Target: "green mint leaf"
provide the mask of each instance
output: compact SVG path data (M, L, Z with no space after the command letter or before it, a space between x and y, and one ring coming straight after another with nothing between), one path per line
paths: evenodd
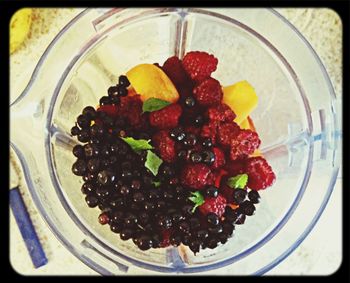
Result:
M131 137L122 138L124 137L121 138L132 148L133 152L134 150L137 154L138 153L143 150L152 149L153 149L152 145L149 144L150 140L138 139L140 140L135 139Z
M149 98L144 102L142 107L143 113L147 112L151 112L159 110L171 104L170 102L161 99L155 98Z
M191 192L192 197L189 197L187 198L195 204L192 210L192 214L194 212L197 207L201 205L205 202L204 199L203 195L198 191L194 192Z
M159 166L163 163L162 159L157 156L156 154L149 150L148 149L145 163L145 167L149 169L155 177L158 173Z
M227 181L227 185L232 188L235 189L244 189L248 181L248 175L246 174L240 174L234 177L230 177Z
M160 186L161 184L161 182L159 181L153 181L152 183L156 188Z

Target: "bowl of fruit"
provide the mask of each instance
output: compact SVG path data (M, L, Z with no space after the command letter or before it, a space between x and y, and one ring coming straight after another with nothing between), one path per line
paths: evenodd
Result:
M310 232L323 210L332 191L339 167L339 106L328 77L319 59L310 46L294 28L274 10L256 9L159 9L86 9L70 22L56 37L42 56L25 91L11 106L11 130L11 145L22 163L27 183L37 207L53 232L69 250L85 263L102 274L117 274L121 272L182 273L205 272L230 265L231 274L263 274L289 255Z

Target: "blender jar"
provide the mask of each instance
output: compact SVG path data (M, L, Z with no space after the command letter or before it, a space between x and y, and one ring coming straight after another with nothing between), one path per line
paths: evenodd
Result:
M28 85L20 96L11 104L11 145L20 159L28 186L37 207L52 231L69 250L85 263L102 274L109 275L141 268L144 275L148 272L174 272L181 273L204 272L230 265L232 274L261 274L269 270L295 249L311 230L322 212L332 191L338 173L340 160L340 101L336 98L328 76L318 57L304 38L283 18L275 10L261 9L193 9L160 8L156 9L86 9L70 22L56 37L42 56ZM247 218L245 224L236 226L235 235L226 243L213 250L202 250L195 256L184 247L141 251L130 241L123 241L106 226L102 226L97 222L98 210L87 207L80 189L82 181L71 173L71 165L75 161L70 149L78 142L70 136L70 129L85 105L97 105L99 97L105 94L108 87L116 82L119 75L140 63L162 63L169 57L175 55L181 57L190 50L201 50L215 55L219 61L218 70L212 75L225 86L246 79L253 85L259 98L259 105L251 115L262 141L261 151L273 168L277 177L276 184L261 193L262 200L254 216Z

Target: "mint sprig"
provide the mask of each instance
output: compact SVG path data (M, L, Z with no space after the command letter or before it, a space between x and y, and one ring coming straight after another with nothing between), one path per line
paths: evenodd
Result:
M161 184L161 182L159 181L153 181L152 183L157 189Z
M158 173L158 171L160 166L163 162L163 160L156 155L156 154L149 150L147 150L147 154L145 163L145 167L149 169L155 177Z
M244 189L248 181L248 175L246 174L240 174L233 177L228 178L227 183L228 186L234 189Z
M152 140L148 140L140 139L138 140L131 137L127 137L123 138L122 136L122 138L132 149L134 151L137 153L138 153L143 150L153 149L153 146L148 143Z
M205 202L204 199L203 195L198 191L194 192L191 192L192 197L189 197L187 198L195 204L192 210L192 213L194 213L195 209L199 206L203 204Z
M159 110L171 104L170 102L161 99L155 98L148 98L143 104L142 109L143 113L147 112L151 112Z

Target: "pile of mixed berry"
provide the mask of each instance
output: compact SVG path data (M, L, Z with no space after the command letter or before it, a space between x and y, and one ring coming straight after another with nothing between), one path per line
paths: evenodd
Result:
M186 245L196 254L201 249L209 248L213 249L220 244L224 244L232 235L236 225L244 224L246 217L253 215L260 197L258 191L272 185L276 176L267 162L258 151L260 140L254 129L241 128L235 121L236 115L234 109L223 102L223 87L211 75L217 68L218 61L214 56L204 52L194 51L186 54L182 60L176 57L168 58L163 65L155 64L143 64L119 78L118 84L108 89L108 95L102 97L97 108L90 106L84 108L70 132L82 143L73 147L73 154L77 159L71 168L74 174L83 178L82 192L89 207L98 207L101 211L98 220L102 225L108 224L113 232L118 234L122 240L131 240L142 250L171 246Z

